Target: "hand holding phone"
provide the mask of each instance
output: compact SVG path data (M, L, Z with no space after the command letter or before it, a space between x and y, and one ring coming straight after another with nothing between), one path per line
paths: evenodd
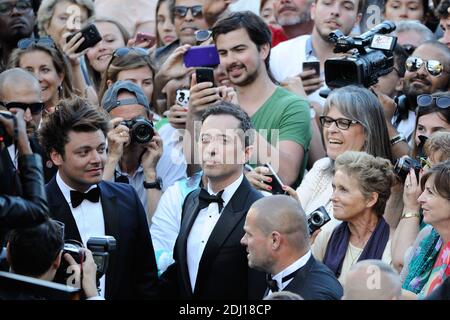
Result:
M272 188L271 192L275 195L276 194L287 194L287 193L283 188L283 184L280 178L275 172L271 165L268 163L267 162L264 166L268 168L271 176L272 176L272 180L270 184L270 185Z
M154 46L156 42L156 36L155 36L151 34L142 32L138 32L136 35L135 42L136 45L144 42L148 41L149 43L148 47L150 48Z
M320 62L318 61L309 61L307 62L303 62L303 72L306 71L311 70L315 70L315 75L309 77L307 78L320 77Z
M98 30L94 24L91 24L79 31L84 39L83 43L79 46L75 52L75 53L79 53L83 51L88 48L93 47L99 42L103 39L102 38ZM78 32L71 35L69 35L66 39L66 43L70 41Z
M213 83L213 87L215 82L214 79L214 69L212 68L206 67L196 68L196 79L197 83L209 82Z
M220 64L220 59L215 45L206 45L204 46L194 46L189 49L184 55L183 59L184 61L185 67L189 68L190 67L214 67Z

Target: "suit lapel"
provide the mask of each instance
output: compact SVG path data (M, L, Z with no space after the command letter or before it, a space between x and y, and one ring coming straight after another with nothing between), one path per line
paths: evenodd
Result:
M63 222L65 224L64 235L64 239L73 239L82 242L82 240L74 218L71 211L70 207L63 195L56 181L56 177L54 177L47 186L47 194L50 214L53 219Z
M117 199L116 195L111 192L106 183L102 182L99 185L101 197L101 201L104 220L105 228L105 235L113 236L116 240L117 246L116 252L110 255L110 260L108 264L108 270L106 276L106 289L105 296L112 296L114 293L118 282L117 269L116 267L117 265L116 261L120 244L119 213L117 209Z
M306 264L302 267L300 269L297 273L293 279L283 290L285 291L300 292L298 291L304 287L305 280L304 282L304 280L307 276L308 275L311 268L314 263L314 258L311 254L311 256Z
M245 177L241 184L234 194L227 205L224 209L211 234L205 247L204 251L200 260L195 289L202 287L202 282L205 280L212 263L213 263L214 259L219 252L221 247L228 237L245 217L247 211L245 208L247 195L248 195L250 188Z

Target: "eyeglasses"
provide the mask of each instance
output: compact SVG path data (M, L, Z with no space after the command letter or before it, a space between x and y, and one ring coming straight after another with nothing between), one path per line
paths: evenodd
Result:
M33 44L35 44L47 47L54 47L55 45L54 41L49 37L43 37L39 38L26 38L22 39L18 42L17 47L20 49L27 49Z
M188 11L190 10L193 17L196 17L202 14L202 7L201 5L198 5L190 7L184 6L175 6L173 9L173 14L178 17L184 17L186 16Z
M413 45L409 44L406 44L402 45L402 46L408 54L409 55L411 55L414 51L417 48Z
M6 103L0 102L0 105L4 106L5 108L9 110L14 108L23 110L26 112L27 109L30 109L31 114L35 115L41 113L44 108L44 103L40 102L30 103L12 102Z
M212 33L212 31L205 29L201 30L198 30L194 32L195 37L197 42L202 42L206 41L211 37Z
M446 96L434 97L432 95L426 94L422 94L417 97L417 105L420 107L428 107L432 105L433 101L435 101L437 107L444 109L450 107L450 97Z
M148 51L143 48L137 47L123 47L115 50L113 54L114 57L122 57L132 52L138 53L140 55L148 55Z
M359 123L359 121L342 118L334 119L330 117L326 116L320 116L319 118L320 122L323 127L330 127L334 122L338 128L344 130L348 130L351 125Z
M31 1L17 1L16 3L10 2L6 2L0 3L0 15L10 15L12 12L15 7L17 11L21 13L25 13L30 10L32 9L32 5Z
M406 61L405 65L407 70L411 72L413 72L418 71L426 62L426 68L429 74L433 76L439 76L444 70L442 63L436 60L424 60L418 57L409 57Z

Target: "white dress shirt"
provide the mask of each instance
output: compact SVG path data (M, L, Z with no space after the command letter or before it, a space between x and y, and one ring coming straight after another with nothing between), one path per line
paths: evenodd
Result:
M199 265L204 249L215 226L220 217L218 203L214 202L209 204L209 206L199 211L198 215L191 229L187 242L187 261L192 291L194 292ZM243 179L243 174L238 179L224 189L222 196L224 202L223 207L224 209L240 185ZM208 183L208 192L215 195L211 189Z
M58 170L56 177L56 181L62 193L70 208L74 218L84 246L87 247L87 242L90 237L97 236L105 236L105 228L103 212L101 201L95 203L85 200L77 207L73 209L71 201L70 190L76 190L67 185L62 179ZM105 291L105 275L100 280L101 295L104 297ZM92 185L86 192L96 187L96 185Z
M283 277L287 276L306 265L311 256L311 250L309 250L306 254L297 260L292 264L274 276L273 275L272 280L276 280L279 291L281 291L294 279L292 278L284 282L282 282ZM270 295L272 292L269 288L269 293Z

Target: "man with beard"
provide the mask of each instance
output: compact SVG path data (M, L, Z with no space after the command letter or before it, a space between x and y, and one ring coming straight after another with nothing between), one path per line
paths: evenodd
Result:
M314 23L311 19L310 12L311 0L276 0L274 3L274 14L277 22L281 27L288 40L303 35L310 35L313 29Z
M273 49L270 62L273 75L279 82L283 82L289 77L301 77L305 91L309 96L310 101L315 101L322 104L323 100L319 95L319 89L323 86L324 72L324 64L327 59L337 56L333 51L335 44L327 38L331 32L338 29L348 36L353 28L359 21L361 17L361 11L363 7L363 0L316 0L311 6L311 17L314 22L314 26L311 35L305 35L283 42ZM308 61L320 61L320 75L317 75L314 70L303 71L303 62Z
M41 97L41 89L38 81L31 73L19 68L16 68L7 70L0 74L0 102L4 109L17 108L24 109L24 119L26 123L27 132L33 152L41 155L43 163L45 182L48 182L56 172L56 170L48 159L43 153L37 138L37 131L40 125L42 117L43 103ZM17 163L17 159L15 145L11 146L0 152L0 157L4 167L9 170L5 170L4 181L0 186L0 190L7 194L16 195L20 195L22 189L16 173Z
M33 4L32 0L19 0L15 1L7 0L0 0L0 72L3 71L8 61L10 54L17 46L18 41L22 39L31 37L35 21L35 14L33 10Z
M400 135L404 137L410 144L412 139L414 139L413 134L416 123L416 117L417 97L422 94L432 94L439 91L446 91L449 89L450 59L450 50L445 44L435 41L431 41L423 44L416 48L412 54L406 61L406 71L404 77L403 88L403 92L406 98L404 103L398 106L397 110L392 119L393 124L396 128Z

